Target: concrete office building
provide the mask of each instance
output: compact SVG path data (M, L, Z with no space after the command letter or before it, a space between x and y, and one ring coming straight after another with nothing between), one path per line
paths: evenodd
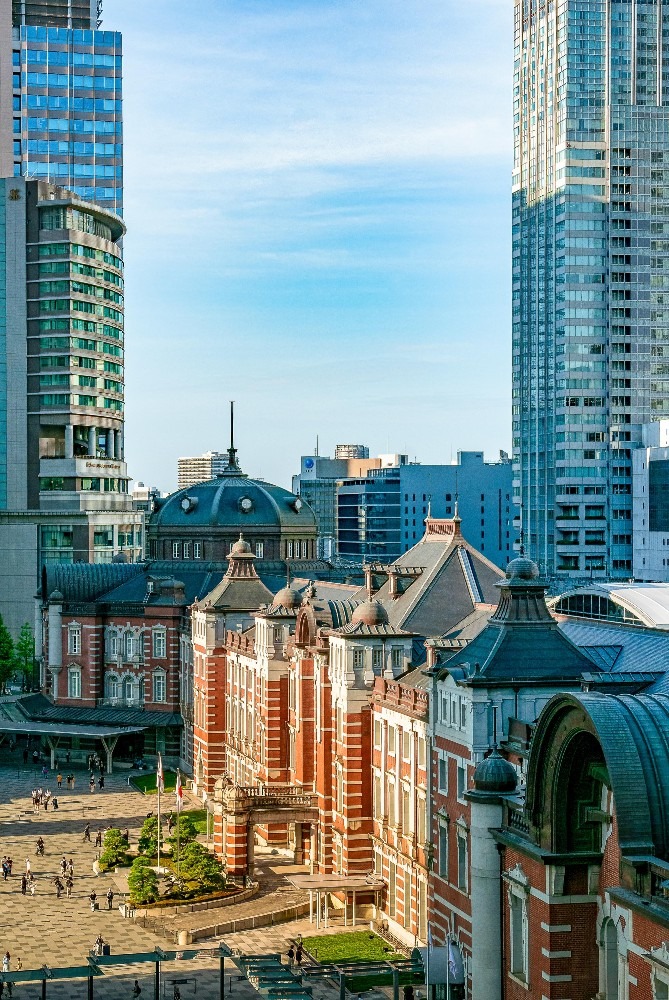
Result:
M122 132L122 42L120 33L100 30L101 2L82 0L0 0L0 174L47 179L71 190L81 197L122 214L123 197Z
M228 464L228 454L211 451L200 456L194 457L182 457L178 459L178 481L177 490L210 480L223 473Z
M143 513L132 510L124 453L123 284L120 240L125 230L120 217L47 182L11 178L0 180L0 247L12 248L3 255L0 318L3 361L0 380L0 589L0 612L13 630L29 618L41 566L48 562L106 562L122 551L132 562L143 552Z
M632 452L642 444L642 426L669 413L669 309L665 301L669 284L669 97L669 9L650 0L568 0L560 5L519 2L515 4L513 223L513 438L516 502L521 504L526 551L548 576L625 579L632 575Z
M512 464L503 452L498 462L485 462L483 452L459 452L457 464L443 465L398 464L394 466L371 470L367 476L340 480L337 488L337 553L340 558L357 562L391 562L412 547L423 536L425 520L430 514L435 518L454 517L456 502L468 537L487 558L496 563L504 563L513 552L516 534L513 524L512 485Z
M315 513L318 525L318 550L320 558L331 559L336 558L337 514L337 499L338 483L347 479L365 477L374 469L391 468L408 463L408 455L388 454L370 458L368 448L363 445L344 445L336 445L334 459L316 454L312 456L302 456L299 474L292 478L292 489L306 501Z

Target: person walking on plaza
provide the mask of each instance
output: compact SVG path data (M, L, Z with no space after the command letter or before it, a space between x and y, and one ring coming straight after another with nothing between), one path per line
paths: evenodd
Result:
M68 875L65 881L66 890L66 894L67 898L71 898L72 894L73 885L74 885L72 877Z
M59 772L56 779L57 781L57 787L60 788L62 787L62 774Z
M101 771L98 783L99 785L99 789L103 791L105 783L104 775Z
M7 950L3 958L2 965L2 969L3 973L8 973L11 971L10 968L11 955Z
M64 888L64 886L60 878L57 876L53 879L53 883L56 889L57 893L57 899L60 899Z
M96 834L95 847L101 847L102 845L102 841L103 833L101 828L98 828L98 830Z
M85 827L83 839L83 842L91 842L90 829L90 823L87 823Z
M71 785L71 789L74 790L75 784L75 777L74 773L71 773L70 776Z
M137 998L140 996L142 991L137 979L135 979L132 995L133 998Z
M92 795L95 791L95 778L93 774L94 773L91 773L89 781L89 786L90 792Z
M71 857L69 860L68 869L68 873L71 878L73 878L73 870L74 872L73 860Z
M52 807L54 811L57 811L59 807L58 799L55 795L52 799Z
M30 876L31 870L31 863L29 858L26 858L26 875Z
M30 892L33 897L35 896L36 884L35 878L31 873L28 877L28 885Z
M114 893L112 888L110 887L107 892L106 897L107 898L108 910L112 910L113 906Z
M67 869L67 860L64 854L63 856L60 863L61 871L62 876L65 876Z
M21 894L25 896L27 892L27 886L28 882L26 874L22 874L21 879Z
M90 893L89 897L91 910L94 911L96 908L97 895L94 889Z

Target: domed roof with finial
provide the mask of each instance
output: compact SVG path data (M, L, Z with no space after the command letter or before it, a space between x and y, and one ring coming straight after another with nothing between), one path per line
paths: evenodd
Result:
M540 575L539 569L536 563L524 555L521 555L508 563L505 573L506 578L512 581L514 580L525 581L538 579Z
M295 589L289 586L286 586L278 591L274 597L272 603L272 608L282 608L287 611L296 610L302 605L303 599L301 594Z
M351 625L359 623L372 627L383 625L387 625L389 622L388 614L382 604L377 600L370 599L359 604L354 611L351 617Z
M494 794L512 794L516 790L518 778L516 770L510 762L501 756L501 755L495 746L489 756L479 763L475 769L473 779L476 792Z
M247 555L251 554L251 547L249 543L244 540L243 533L240 533L238 541L234 543L231 549L231 554L236 556L243 555Z

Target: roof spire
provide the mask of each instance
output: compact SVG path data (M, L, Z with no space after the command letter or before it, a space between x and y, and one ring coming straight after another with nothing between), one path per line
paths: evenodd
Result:
M228 449L228 465L225 471L228 473L238 474L241 472L236 456L237 450L234 446L234 401L230 401L230 445Z

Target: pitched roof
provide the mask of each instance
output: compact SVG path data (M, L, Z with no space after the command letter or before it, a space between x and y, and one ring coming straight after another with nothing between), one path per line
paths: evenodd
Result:
M18 701L19 708L30 718L48 722L68 722L83 725L97 725L153 727L183 727L182 717L178 713L154 711L146 711L140 708L135 709L104 707L75 707L54 705L42 695L31 695Z

